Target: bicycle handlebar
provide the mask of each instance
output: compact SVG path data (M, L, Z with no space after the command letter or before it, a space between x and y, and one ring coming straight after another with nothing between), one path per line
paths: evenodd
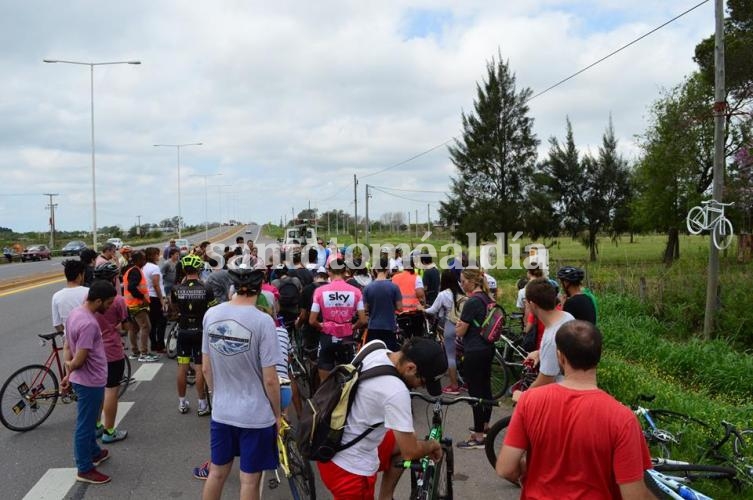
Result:
M462 402L472 405L500 406L501 402L500 400L490 400L466 396L449 399L442 398L441 396L437 397L433 397L422 393L414 392L410 392L411 398L418 398L428 403L433 404L439 403L444 406L450 406Z
M715 200L711 199L711 200L700 201L702 205L706 205L711 204L721 206L730 206L734 205L734 202L726 203L719 202Z

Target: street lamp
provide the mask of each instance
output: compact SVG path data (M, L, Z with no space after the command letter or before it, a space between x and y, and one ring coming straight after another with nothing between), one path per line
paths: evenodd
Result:
M205 197L205 240L207 241L209 240L208 233L208 188L207 179L210 177L222 176L222 173L217 173L213 174L199 174L194 177L204 177Z
M142 63L136 60L130 61L96 62L84 62L63 60L43 59L44 63L60 63L90 66L90 72L91 106L91 166L92 188L92 227L93 245L96 250L97 246L97 224L96 215L97 211L96 204L96 188L95 165L95 150L94 117L94 87L93 76L94 66L111 65L126 64L139 65Z
M175 147L177 151L178 192L178 238L181 238L182 219L181 196L181 183L180 148L188 146L200 146L204 143L199 142L197 143L169 144L154 144L153 147Z
M219 212L220 216L219 217L221 226L223 223L223 216L222 199L223 191L222 193L222 188L227 187L232 187L235 185L231 184L223 184L221 185L214 185L211 187L217 187L218 189L219 208Z

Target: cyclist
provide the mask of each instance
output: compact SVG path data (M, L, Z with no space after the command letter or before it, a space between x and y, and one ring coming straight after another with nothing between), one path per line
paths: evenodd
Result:
M521 481L525 498L549 498L554 491L559 498L608 498L641 499L651 498L643 480L645 470L651 468L650 455L638 421L632 411L598 388L596 372L602 349L602 334L592 323L584 321L571 321L559 328L555 335L557 358L564 371L564 380L558 384L552 384L535 391L528 391L521 397L513 415L498 457L496 469L499 475L513 482Z
M103 443L108 444L123 440L128 436L128 431L116 429L115 424L117 412L118 392L124 376L125 366L125 355L121 333L128 318L128 311L123 297L118 295L104 313L96 312L95 316L101 332L107 364L107 376L103 404L104 424L97 418L97 435L101 437ZM119 268L115 263L107 262L98 266L94 270L95 283L100 280L116 285L116 280L120 273Z
M186 397L186 378L190 363L201 366L202 360L201 353L202 331L202 324L205 313L208 309L216 304L212 291L199 280L198 273L203 266L202 258L193 254L188 254L181 259L182 268L186 274L186 281L174 287L172 291L172 301L177 308L179 317L178 322L179 327L177 341L178 356L177 387L179 399L178 413L185 414L190 410L190 404ZM207 416L210 412L204 390L204 379L202 371L197 368L195 388L197 392L198 403L197 416Z
M426 302L423 283L421 277L414 273L414 269L410 266L404 269L399 268L398 272L392 276L392 282L398 286L400 290L402 298L402 308L399 313L398 318L398 323L402 327L404 337L409 338L413 336L422 336L426 333L425 322L423 313L419 310L419 306L425 306Z
M284 325L292 330L293 325L299 314L299 305L303 286L299 278L294 273L290 274L287 267L285 266L278 270L277 278L272 281L271 285L275 287L279 292L279 313L283 319Z
M220 499L225 481L231 470L235 456L240 456L240 498L259 498L259 489L262 470L275 470L278 465L278 453L276 443L276 423L281 419L280 400L280 387L276 366L281 356L273 318L255 308L264 276L263 271L243 267L229 270L236 293L230 301L209 309L203 319L202 368L213 396L212 418L210 426L211 460L209 475L203 491L203 499Z
M366 325L366 320L361 291L344 281L345 261L341 258L337 258L330 261L329 266L330 283L317 288L314 293L309 319L309 324L315 329L321 332L319 348L318 367L320 380L324 380L336 363L336 359L346 353L354 343L353 334L354 329ZM351 320L357 313L358 319L354 326ZM318 320L321 312L322 322Z
M428 392L435 396L441 394L440 379L448 367L440 343L424 338L414 338L405 342L399 352L394 352L384 349L378 349L365 357L362 366L364 370L383 365L395 367L395 374L377 376L360 383L347 416L342 441L346 443L363 433L369 427L376 427L357 443L336 453L330 462L317 462L322 482L336 499L374 499L376 479L378 471L383 472L379 498L391 498L403 469L393 467L393 458L399 454L405 459L414 459L428 456L437 461L443 456L440 444L434 440L418 441L414 429L409 389L425 386Z
M399 348L395 332L397 327L395 311L402 309L402 297L399 287L387 278L389 261L386 256L380 258L376 279L365 288L363 292L365 309L368 314L368 327L367 336L368 340L382 340L390 350L397 351Z
M135 251L132 258L132 266L124 273L124 297L130 316L137 326L136 338L131 339L132 352L129 358L136 359L140 362L155 362L159 357L149 353L147 348L151 326L149 312L149 295L146 278L142 269L146 263L145 254L141 251Z
M566 266L559 269L557 273L557 277L561 284L566 297L563 306L563 310L569 313L576 319L589 321L595 325L597 320L595 299L592 294L587 294L582 287L582 282L584 278L585 274L582 269L570 266Z

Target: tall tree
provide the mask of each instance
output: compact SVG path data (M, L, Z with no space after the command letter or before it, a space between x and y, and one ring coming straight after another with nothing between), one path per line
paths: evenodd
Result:
M439 211L442 218L450 224L457 224L456 236L464 242L466 232L476 232L482 240L498 232L506 233L520 228L520 221L524 212L525 186L536 160L538 140L533 132L533 119L528 116L529 110L526 101L531 97L531 90L527 87L517 92L515 76L498 52L498 60L492 59L487 65L487 73L481 84L477 84L473 112L461 115L463 131L462 137L448 148L451 160L457 169L457 176L452 181L449 199L441 204Z

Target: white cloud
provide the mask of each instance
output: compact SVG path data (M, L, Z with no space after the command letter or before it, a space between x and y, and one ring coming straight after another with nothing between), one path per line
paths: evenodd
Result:
M133 225L137 215L154 222L177 213L176 159L173 149L151 147L154 143L204 142L204 146L184 149L182 160L183 215L192 224L204 220L204 182L196 174L224 173L208 180L210 184L227 184L222 215L257 221L277 220L309 204L352 211L352 174L366 175L406 159L460 133L460 111L471 111L477 82L484 76L486 63L500 51L517 76L518 86L540 91L689 7L684 1L543 0L522 2L466 1L378 2L215 2L189 5L182 2L149 2L142 0L119 5L84 2L46 2L9 7L0 22L0 43L11 48L3 53L4 78L0 82L0 193L60 192L57 222L65 229L88 228L91 220L89 74L88 67L41 63L43 58L95 61L141 59L142 66L97 66L94 77L99 224ZM611 112L624 155L631 159L638 153L633 138L644 130L646 109L664 87L675 85L694 68L692 54L695 44L713 29L713 4L708 4L600 65L531 102L531 114L545 153L549 136L562 136L569 115L580 147L597 147ZM446 189L452 171L444 147L362 183L381 185L429 190ZM47 219L42 196L0 199L1 225L20 230L43 229ZM371 214L400 209L425 213L425 206L378 194L371 201ZM439 14L421 37L411 36L429 10ZM209 188L211 220L219 218L218 188ZM417 194L413 198L430 199L433 195Z

